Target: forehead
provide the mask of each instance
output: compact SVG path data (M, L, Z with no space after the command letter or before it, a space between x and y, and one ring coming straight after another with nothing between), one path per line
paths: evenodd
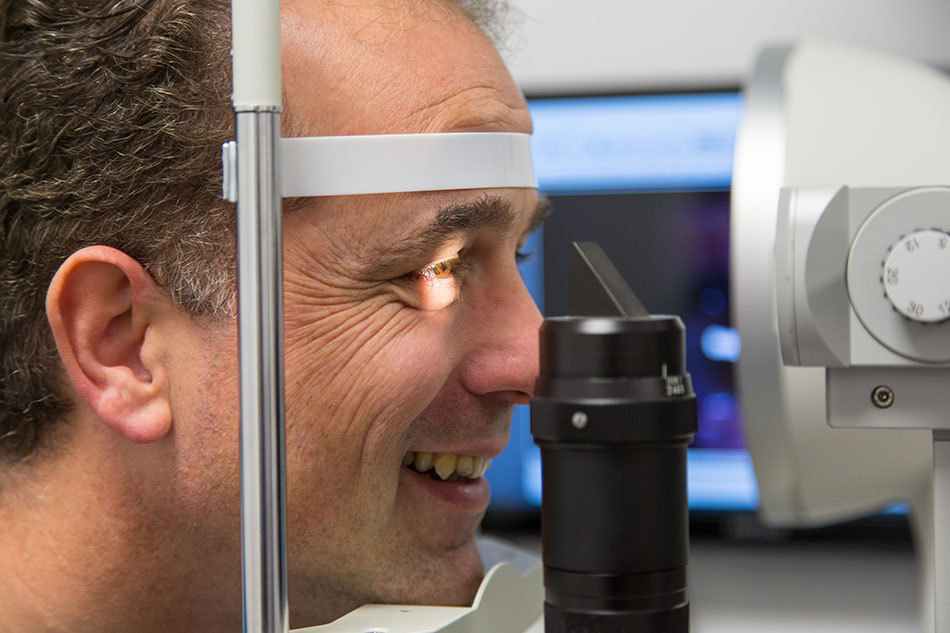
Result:
M284 135L299 136L440 132L453 131L531 131L530 117L523 97L488 38L454 8L435 0L351 0L344 3L330 0L285 0L281 8L285 123L291 122ZM303 209L287 218L291 236L299 229L303 244L314 229L323 234L321 249L340 247L339 259L359 258L421 231L445 204L469 202L483 196L485 191L429 192L310 199ZM518 212L533 208L537 196L533 190L495 191Z
M291 122L289 136L467 131L509 131L530 132L530 119L524 99L490 41L451 4L435 0L391 0L385 3L373 0L341 3L328 0L286 0L282 6L284 109Z

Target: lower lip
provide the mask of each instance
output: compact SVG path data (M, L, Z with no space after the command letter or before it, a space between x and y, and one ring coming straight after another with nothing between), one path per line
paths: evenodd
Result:
M401 467L400 480L412 488L419 490L445 504L451 505L459 510L471 512L484 512L490 502L490 486L487 480L483 477L468 482L446 481L438 481L430 478L406 467Z

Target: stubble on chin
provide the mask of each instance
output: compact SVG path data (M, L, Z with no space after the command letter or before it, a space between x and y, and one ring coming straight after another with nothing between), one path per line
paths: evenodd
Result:
M470 543L440 554L429 553L423 554L414 548L404 545L391 549L389 553L370 559L330 562L315 575L295 576L292 572L289 581L291 629L329 623L366 604L394 604L448 606L467 606L471 605L484 576L483 564L474 539Z
M416 560L407 566L403 563L397 568L387 570L390 581L389 587L380 588L381 599L388 603L397 603L444 606L467 606L471 604L484 576L483 563L474 539L467 543L450 551L437 554L399 556L403 560Z

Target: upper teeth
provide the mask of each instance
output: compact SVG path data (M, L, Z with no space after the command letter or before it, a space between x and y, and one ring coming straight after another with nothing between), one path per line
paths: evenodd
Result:
M412 465L414 469L420 472L426 472L434 468L435 472L442 480L446 480L454 476L458 478L475 479L481 477L489 468L491 460L487 458L446 453L414 452L410 451L404 456L403 465L408 466Z

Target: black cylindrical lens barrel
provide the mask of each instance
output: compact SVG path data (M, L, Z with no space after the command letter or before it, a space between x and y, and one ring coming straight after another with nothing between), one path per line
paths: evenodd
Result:
M531 431L542 453L542 543L545 572L545 633L675 633L689 631L686 573L688 558L688 511L686 495L686 450L696 431L696 404L685 362L684 329L679 318L667 316L636 317L563 317L547 319L541 329L541 368L531 405Z

